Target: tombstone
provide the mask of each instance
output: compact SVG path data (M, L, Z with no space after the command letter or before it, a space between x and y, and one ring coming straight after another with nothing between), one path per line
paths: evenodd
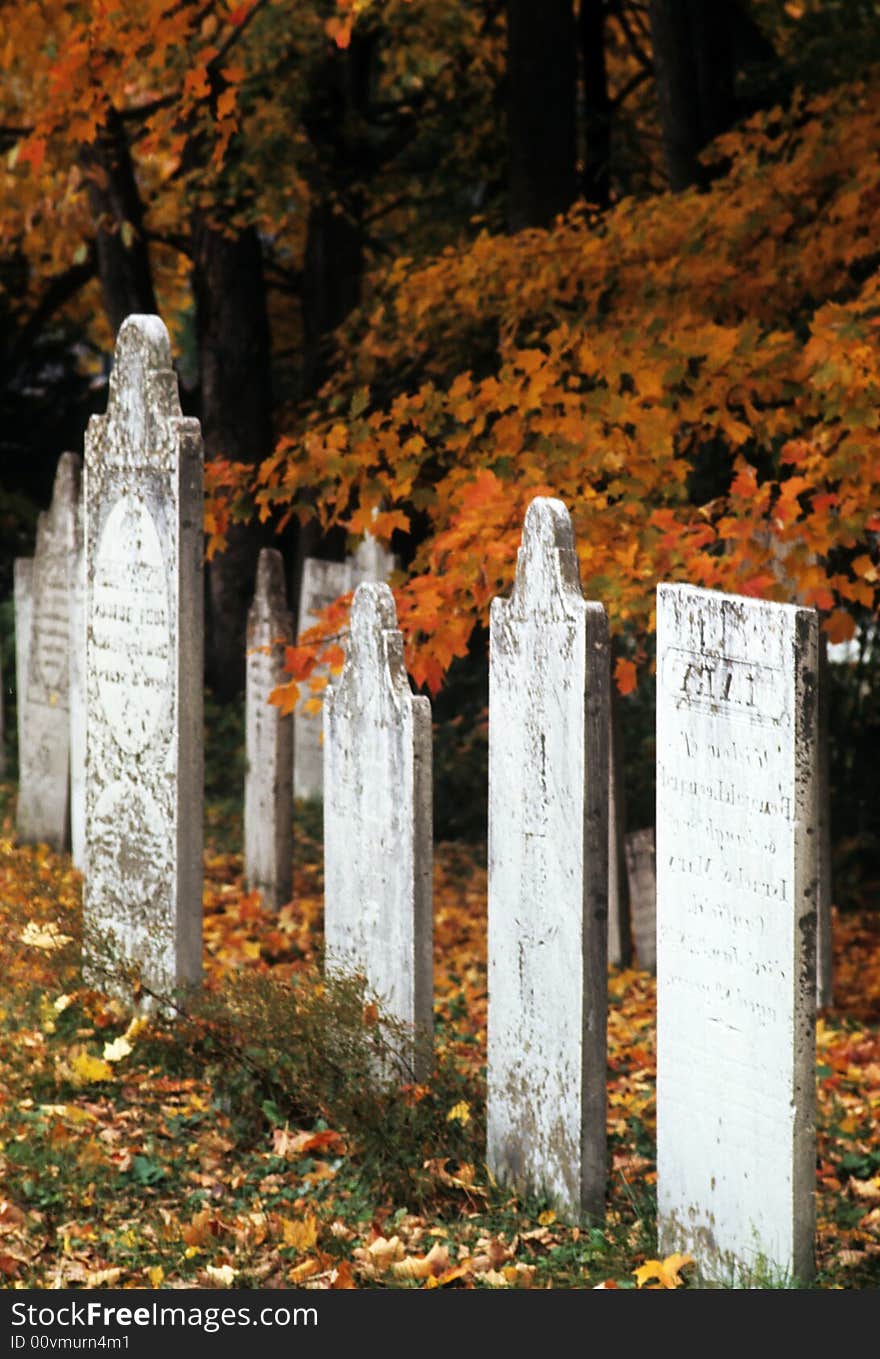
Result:
M31 619L24 684L19 695L20 712L19 787L16 824L19 837L23 843L45 842L59 851L69 844L69 771L70 767L69 696L69 616L75 542L75 517L80 481L80 458L74 453L63 453L59 459L50 508L38 518L31 584Z
M547 1196L569 1219L603 1218L606 1176L606 1067L609 725L610 682L607 619L602 605L583 600L569 514L560 500L537 497L527 510L512 597L493 600L490 625L487 1152L491 1172L518 1191Z
M201 974L202 825L203 804L203 535L202 446L198 421L182 418L167 331L158 316L135 315L127 317L118 334L106 415L91 417L86 436L85 492L87 753L86 796L86 865L83 930L86 973L105 987L110 984L101 969L102 941L108 939L116 956L138 967L147 996L198 981Z
M292 717L268 701L273 690L284 681L284 648L292 643L293 624L287 609L283 559L279 551L264 547L259 555L255 595L247 619L246 694L246 766L244 808L244 854L247 889L260 891L265 904L273 911L292 898L292 787L290 778L293 731Z
M325 887L325 940L327 968L362 973L370 990L381 998L385 1013L421 1035L431 1032L433 997L432 926L432 782L431 715L429 699L411 694L392 592L384 583L361 583L352 604L347 658L338 683L327 689L324 702L325 764L324 834ZM405 1057L416 1080L427 1078L425 1044L415 1041Z
M629 892L629 900L637 960L641 968L652 973L656 972L656 883L655 838L654 827L629 833L625 838L625 853Z
M16 706L19 777L20 782L22 754L25 741L25 720L27 683L33 608L33 558L17 558L14 562L13 588L14 592L14 614L16 665Z
M293 784L294 797L306 799L320 799L323 795L322 712L311 713L304 710L304 699L308 696L307 692L301 696L294 713ZM300 634L315 625L322 610L339 597L352 589L351 564L306 558L304 563L298 626ZM314 671L315 677L330 677L327 668L318 666Z
M660 585L657 603L657 778L658 1050L657 1067L658 1227L661 1252L690 1251L706 1279L748 1283L755 1273L808 1280L813 1270L815 1162L815 975L817 863L817 614L812 610L679 585Z
M74 553L71 580L69 625L70 629L69 668L70 718L70 839L72 862L81 871L85 871L85 786L86 730L85 653L86 631L85 608L85 563L83 509L82 496L77 503L74 521Z

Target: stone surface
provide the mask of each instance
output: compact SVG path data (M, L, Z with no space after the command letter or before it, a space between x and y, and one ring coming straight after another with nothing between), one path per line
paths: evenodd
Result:
M345 666L337 684L327 689L324 703L325 761L324 836L326 966L361 973L390 1016L425 1035L432 1026L432 805L431 716L429 699L411 693L392 593L387 585L363 583L355 590ZM423 1046L416 1043L402 1057L412 1064L416 1080L427 1075Z
M80 871L85 872L85 838L86 678L86 660L85 655L86 633L85 600L86 592L83 502L81 496L77 503L74 524L74 552L71 578L69 623L70 629L69 675L70 715L70 834L71 856L74 864Z
M609 647L605 610L583 598L569 514L560 500L538 498L527 511L512 597L492 603L490 647L488 970L489 974L487 1122L489 1166L497 1178L521 1190L549 1196L560 1212L573 1219L603 1217L606 1179L606 1072L609 720Z
M747 1280L755 1268L808 1280L813 1270L815 1162L815 959L817 862L817 617L814 611L678 585L662 585L657 600L658 1225L660 1251L690 1251L707 1278Z
M203 760L202 701L203 669L203 453L198 421L182 417L167 331L157 316L132 315L119 328L106 415L92 417L86 435L85 506L87 674L86 873L84 900L84 950L87 969L97 968L101 937L110 937L117 955L140 966L145 986L162 993L177 984L195 983L201 976Z
M13 581L14 599L16 669L16 704L18 760L20 770L21 762L21 753L25 745L25 723L27 682L33 609L33 558L17 558L14 562L14 577Z
M247 619L246 691L246 766L244 808L244 854L247 889L259 891L268 907L275 909L290 900L292 889L292 787L290 775L292 756L293 718L268 701L273 690L286 678L283 667L285 647L292 643L293 625L287 608L283 558L278 550L263 548L259 556L255 594Z
M69 779L70 759L69 674L69 618L75 544L75 515L79 495L81 463L77 454L63 453L58 462L50 509L39 516L32 570L32 612L25 681L21 700L22 714L20 733L17 828L20 839L28 843L45 842L60 850L69 845Z
M293 787L294 797L306 799L320 799L323 795L323 777L322 712L310 713L305 711L302 696L294 712ZM300 634L315 625L322 610L339 597L353 589L350 562L341 563L306 558L303 570L298 627ZM329 677L326 667L316 667L315 678Z
M631 918L637 958L639 967L652 973L656 972L656 885L655 830L651 827L631 833L625 837L625 851Z

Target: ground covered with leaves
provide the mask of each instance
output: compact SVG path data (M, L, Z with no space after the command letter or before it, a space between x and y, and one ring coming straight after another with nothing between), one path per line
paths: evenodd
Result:
M0 1024L0 1276L5 1287L471 1288L688 1287L694 1269L679 1257L656 1261L654 1186L654 981L645 971L612 971L610 979L608 1116L610 1173L605 1227L576 1228L559 1222L547 1202L520 1199L493 1183L483 1161L486 1010L485 874L479 850L441 844L435 862L436 1064L430 1081L378 1092L369 1068L382 1025L355 982L328 987L321 977L322 886L319 843L299 828L294 902L272 917L243 886L239 856L209 850L205 858L205 994L172 1021L141 1016L83 982L79 967L81 880L65 856L17 844L8 816L0 837L0 962L4 979ZM818 1283L822 1287L862 1288L880 1285L880 916L864 912L835 920L837 1006L818 1023Z

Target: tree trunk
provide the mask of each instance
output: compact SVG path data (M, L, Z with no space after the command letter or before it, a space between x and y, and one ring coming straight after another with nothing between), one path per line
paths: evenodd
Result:
M305 347L303 366L303 388L306 395L316 390L324 376L325 367L322 346L325 340L359 303L364 267L363 233L355 216L328 198L322 198L313 204L309 214L303 277L302 303Z
M704 0L650 0L650 14L657 92L670 188L676 191L708 181L706 172L697 159L701 150L716 136L731 126L737 114L734 86L734 6L727 0L708 5Z
M256 464L272 451L270 360L270 339L260 241L255 228L228 235L197 212L192 219L193 258L200 375L202 428L206 454ZM209 564L207 575L207 679L218 698L231 699L244 688L246 615L253 595L259 549L271 539L266 530L254 520L230 526L227 550Z
M99 132L93 145L83 150L81 160L88 182L89 203L96 222L96 247L98 270L107 314L115 333L130 313L156 313L157 309L148 248L144 235L144 213L124 126L115 111L111 109L106 125Z
M529 227L550 225L556 215L566 210L576 198L576 33L572 0L507 0L507 48L509 183L508 221L511 233Z
M605 49L605 0L581 0L579 19L579 34L584 92L584 117L585 147L582 191L587 202L603 208L609 206L610 190L611 107L608 89Z

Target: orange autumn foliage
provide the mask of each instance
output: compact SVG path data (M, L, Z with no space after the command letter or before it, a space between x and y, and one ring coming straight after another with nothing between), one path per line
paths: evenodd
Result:
M335 373L249 485L262 517L294 513L361 534L373 510L381 510L380 539L420 517L416 554L395 592L413 679L436 690L496 594L510 589L524 510L535 494L557 494L572 511L585 593L606 603L616 632L630 635L629 665L617 671L621 687L631 688L653 620L654 585L661 578L818 606L832 641L851 634L859 611L876 610L880 468L878 423L880 284L872 225L880 193L880 80L874 79L758 116L714 144L709 154L730 164L708 191L624 200L601 218L576 209L550 230L479 238L422 263L399 259L375 282L369 301L341 330ZM214 471L216 547L236 496L235 479L223 465ZM319 657L322 634L339 631L338 609L306 639Z

